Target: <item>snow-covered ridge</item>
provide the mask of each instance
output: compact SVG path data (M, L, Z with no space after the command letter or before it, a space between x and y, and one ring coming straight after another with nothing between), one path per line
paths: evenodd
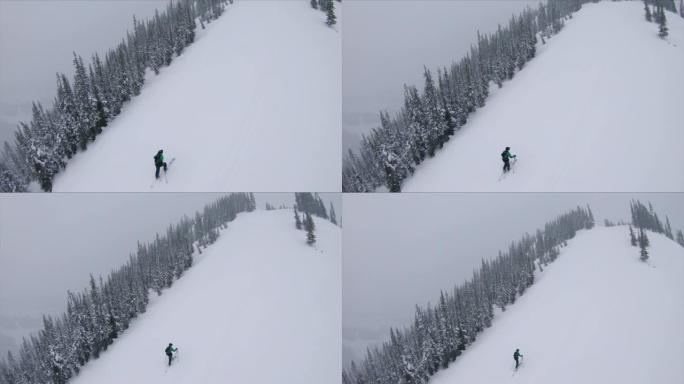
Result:
M497 257L482 261L481 266L473 271L472 277L450 290L440 292L440 298L424 307L416 306L413 320L407 328L390 330L390 340L377 347L370 348L363 362L351 365L344 373L343 384L361 384L373 381L384 384L391 384L399 382L424 383L439 370L447 367L461 355L477 338L482 331L491 326L495 308L506 309L535 282L535 271L558 259L559 247L564 247L576 234L578 230L593 228L594 218L590 207L577 207L548 222L532 236L526 234L510 244L507 250L499 252ZM648 211L642 216L648 221L651 216Z
M295 230L291 210L241 212L212 246L206 249L191 269L162 295L151 300L147 312L134 321L129 328L100 358L89 363L72 382L77 383L213 383L227 382L244 383L322 383L338 381L341 373L340 336L341 321L340 228L326 221L315 217L317 243L312 247L306 245L304 231ZM171 341L179 348L178 359L167 369L164 348Z
M669 35L665 40L658 38L658 25L645 21L642 1L603 2L595 4L585 4L559 34L540 47L536 58L532 60L503 88L492 93L484 107L473 114L468 122L434 158L426 160L402 186L402 191L660 191L684 191L684 153L681 149L684 138L684 121L680 112L684 99L684 19L667 11ZM502 163L499 155L507 145L519 156L513 173L500 181Z
M307 1L236 1L227 13L199 33L195 42L166 69L146 83L142 91L86 151L76 155L66 170L56 176L53 191L223 191L227 190L290 191L308 190L329 191L340 190L339 172L341 161L340 124L341 118L341 49L339 32L325 25L325 14L310 7ZM163 148L167 159L177 158L168 173L168 182L154 182L154 153Z
M648 232L650 242L648 263L639 262L639 249L630 245L628 228L623 226L580 231L562 250L560 257L537 277L537 282L506 311L497 315L488 329L446 370L437 373L429 382L435 384L458 383L498 383L507 382L533 384L542 383L622 383L626 384L661 383L681 383L684 379L684 328L684 251L680 245L660 234ZM512 354L517 347L524 354L523 365L515 372Z

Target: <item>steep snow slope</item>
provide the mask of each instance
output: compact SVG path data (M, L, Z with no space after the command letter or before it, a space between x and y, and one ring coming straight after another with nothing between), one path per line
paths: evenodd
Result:
M204 31L198 30L198 40L157 77L151 76L139 96L134 99L86 152L78 154L55 179L54 191L297 191L303 190L336 191L340 189L341 140L340 135L341 107L341 54L340 33L324 25L325 13L311 9L307 1L243 1L228 6L226 13ZM154 183L154 153L163 148L167 159L176 158L168 173L168 182Z
M118 384L123 383L242 383L261 384L284 383L330 383L338 381L341 374L340 336L341 320L341 246L339 228L324 220L316 219L317 242L313 248L305 245L305 232L295 230L291 210L244 212L223 231L218 241L207 249L193 267L167 291L152 300L147 312L133 322L130 328L98 359L87 364L74 383ZM178 360L167 370L164 349L170 341L179 347Z
M491 95L485 107L475 113L470 120L435 157L418 167L414 176L405 182L403 191L684 191L684 119L682 113L684 95L684 20L671 13L667 13L670 36L664 41L657 36L657 24L645 22L642 2L605 2L586 4L567 24L564 30L540 47L538 55L509 82ZM499 155L507 145L519 158L513 173L498 182L503 165Z
M481 384L520 383L531 384L612 383L631 384L684 382L684 297L684 249L664 236L648 232L650 261L646 265L638 260L639 249L629 244L628 228L622 226L582 231L561 250L560 258L546 269L531 288L506 311L495 316L492 327L484 331L471 347L447 369L434 376L430 384L476 383ZM515 372L512 354L519 347L524 356L523 365Z

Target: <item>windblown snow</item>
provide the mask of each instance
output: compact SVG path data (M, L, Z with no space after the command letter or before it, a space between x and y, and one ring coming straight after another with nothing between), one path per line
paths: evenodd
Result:
M430 380L430 384L474 383L483 384L518 383L533 384L612 383L631 384L684 382L684 284L684 249L673 241L660 234L648 232L650 243L648 250L650 258L647 264L639 260L639 248L630 245L627 226L620 226L582 231L562 249L559 259L548 266L526 293L504 312L497 314L491 326L447 369L438 373ZM523 355L523 363L516 372L512 355L517 347Z
M315 218L317 240L312 248L305 243L306 232L294 229L294 220L290 210L244 212L223 231L217 242L198 255L194 266L160 296L151 300L148 310L132 323L130 328L97 359L88 363L73 382L106 384L135 383L240 383L261 384L284 383L331 383L339 381L341 373L341 251L340 228L324 220ZM178 347L178 357L169 368L164 350L170 341Z
M325 13L311 8L308 1L257 1L238 1L227 7L225 14L202 30L198 27L197 40L157 76L150 74L140 96L134 98L86 151L77 155L55 179L53 191L301 191L340 191L341 147L341 39L338 31L325 25ZM167 160L176 159L161 182L155 182L153 157L159 149L163 149Z
M658 37L658 24L645 21L642 1L587 4L569 20L561 32L539 47L537 56L499 90L494 91L483 108L473 114L467 124L435 156L417 167L415 174L403 184L403 191L652 191L684 191L684 174L681 168L684 163L684 115L684 18L666 11L669 35L665 40ZM499 181L503 165L500 154L508 145L519 159L513 166L514 173Z

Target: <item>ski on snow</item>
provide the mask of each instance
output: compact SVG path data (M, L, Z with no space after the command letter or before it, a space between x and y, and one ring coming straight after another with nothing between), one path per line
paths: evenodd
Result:
M507 175L511 173L515 173L515 169L517 169L513 166L515 165L517 161L517 157L511 162L511 166L509 171L507 172L503 172L501 176L499 177L498 181L502 181Z
M150 188L153 189L155 185L155 183L160 182L161 182L161 177L157 179L155 179L155 182L150 185ZM167 164L167 169L172 165L175 160L175 158L174 156ZM164 174L164 180L167 185L168 183L167 172L165 169Z

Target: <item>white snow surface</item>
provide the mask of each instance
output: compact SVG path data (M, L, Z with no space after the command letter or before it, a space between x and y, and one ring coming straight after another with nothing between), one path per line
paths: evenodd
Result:
M658 24L645 22L642 1L618 2L604 1L596 4L587 4L569 20L563 30L544 44L539 43L538 55L500 89L493 92L483 108L471 115L469 121L435 156L417 167L416 173L403 184L404 192L464 191L680 191L684 190L684 51L684 19L667 11L669 35L665 40L658 38ZM519 157L512 173L499 182L503 164L499 155L507 145Z
M150 75L140 95L133 99L85 152L79 153L55 179L54 191L272 191L339 191L341 162L341 42L339 30L325 26L325 14L310 7L308 0L242 1L228 6L225 14L202 31L198 24L197 40L157 76ZM163 148L167 161L176 158L167 176L168 181L155 182L153 156Z
M639 260L639 248L630 245L627 226L583 230L561 250L560 257L539 275L535 284L503 313L497 313L491 327L485 330L448 369L439 372L430 380L430 384L474 383L483 384L517 383L534 384L614 383L627 384L666 383L672 384L684 382L684 258L684 248L662 235L648 232L651 245L648 249L650 259L647 264ZM512 355L517 347L523 355L523 363L516 372Z
M131 327L97 359L89 362L74 380L73 384L90 383L106 384L135 383L145 384L166 383L239 383L262 384L285 383L338 383L341 371L341 230L325 220L315 218L317 242L313 248L305 243L306 232L295 229L291 210L244 212L224 230L216 243L208 247L189 270L159 297L154 294L147 311L132 322ZM169 369L164 351L170 341L178 347L178 357Z

